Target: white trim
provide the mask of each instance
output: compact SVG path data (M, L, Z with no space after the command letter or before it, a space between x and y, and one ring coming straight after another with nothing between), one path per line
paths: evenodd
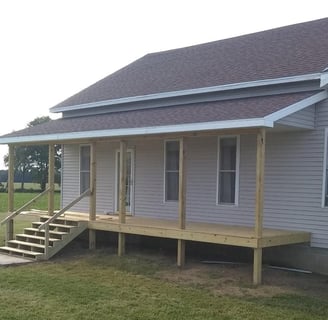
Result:
M324 135L324 148L323 167L323 172L322 178L323 176L322 183L322 199L321 206L322 208L326 208L325 203L326 185L327 181L326 181L327 159L327 154L328 150L327 146L328 140L328 128L325 128Z
M239 204L239 191L240 169L240 136L238 135L220 135L219 137L218 135L217 148L217 173L216 194L216 205L219 206L238 206ZM236 166L235 175L236 173L235 182L235 199L234 203L223 203L219 202L219 185L220 181L219 177L220 171L220 140L225 138L236 138Z
M77 140L93 138L118 137L125 136L146 135L157 134L174 133L198 131L245 128L260 127L266 127L273 128L273 122L271 119L259 118L251 118L251 119L216 121L197 123L193 123L173 125L148 127L136 128L111 129L107 130L98 130L64 133L39 135L8 137L0 138L0 144L4 144L36 142L51 142L49 141L64 142L67 140Z
M164 168L163 181L163 203L176 203L180 200L167 200L166 197L166 143L169 142L178 142L178 144L180 140L178 139L165 139L164 142L164 162L163 170ZM179 154L180 152L180 147L179 149ZM178 174L180 169L179 167Z
M270 121L274 122L294 113L300 111L305 108L321 101L327 98L328 98L328 93L327 91L323 91L314 95L302 100L282 109L267 116L263 118Z
M135 149L133 148L128 148L126 152L131 154L131 180L132 180L130 192L130 210L126 212L129 215L134 215L134 208L135 188L135 182L134 184L135 178ZM118 200L118 174L119 176L118 167L118 155L120 151L121 150L117 149L115 151L115 182L114 191L115 195L114 202L114 210L116 214L119 210L118 205L119 205Z
M320 79L322 73L315 73L313 74L307 74L303 75L268 79L252 81L234 83L215 86L205 87L193 89L174 91L144 95L127 97L82 104L63 107L54 107L50 108L50 112L56 113L70 111L78 110L108 106L121 104L128 103L145 101L163 99L167 98L178 97L201 94L208 93L219 92L231 90L243 89L256 87L290 83L300 82Z

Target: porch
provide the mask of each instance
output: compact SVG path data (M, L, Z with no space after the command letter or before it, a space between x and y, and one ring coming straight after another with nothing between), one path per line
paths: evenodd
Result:
M175 134L155 137L162 139L174 139L178 141L179 149L179 157L177 214L171 220L143 217L140 211L137 216L129 216L126 211L127 190L125 184L127 177L126 161L128 150L128 142L138 139L150 139L154 137L124 137L120 139L105 139L119 143L119 171L117 185L118 215L100 215L97 209L97 192L101 191L97 183L97 151L100 139L68 141L72 144L88 143L90 147L90 178L89 189L73 200L58 212L54 212L54 143L49 143L49 186L43 195L48 195L48 218L36 227L37 236L45 235L43 244L47 249L50 236L54 232L51 228L58 227L59 223L55 220L62 219L76 220L80 222L86 222L89 230L89 247L93 250L96 246L96 230L118 232L118 255L125 255L125 234L131 234L167 238L177 240L177 265L181 267L185 264L185 247L186 241L194 241L252 248L254 253L253 281L256 285L261 283L262 269L262 252L263 248L281 245L310 242L310 233L298 231L279 230L263 228L263 214L264 172L266 131L263 127L258 129L222 130L199 133L185 133L179 136ZM214 136L220 134L251 134L256 134L256 161L254 225L246 226L199 222L190 222L187 216L186 203L186 191L187 187L186 180L187 173L186 166L187 149L189 140L199 136ZM14 145L9 145L9 152L8 211L12 214L6 219L7 227L7 240L13 240L13 218L26 208L14 211L13 199L14 195L13 179L14 165ZM84 214L68 213L70 209L85 197L89 197L89 212Z

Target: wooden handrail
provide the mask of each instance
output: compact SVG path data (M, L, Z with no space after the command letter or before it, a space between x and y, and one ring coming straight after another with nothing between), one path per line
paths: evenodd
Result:
M29 201L20 208L12 213L3 220L2 220L0 224L2 225L6 223L17 216L18 215L28 207L35 202L40 198L49 192L49 188L46 189L46 190L39 194L35 197Z
M39 230L42 230L61 215L80 201L85 197L90 195L90 189L88 189L81 194L75 199L59 211L49 218L49 219L39 226Z

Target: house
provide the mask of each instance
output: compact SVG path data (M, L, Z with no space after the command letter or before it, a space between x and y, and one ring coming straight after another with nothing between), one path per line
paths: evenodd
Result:
M96 230L118 232L118 254L124 254L126 233L176 239L178 265L183 266L186 241L197 241L252 248L254 253L254 284L261 283L262 252L292 266L307 268L317 272L328 273L328 190L327 184L328 86L328 18L317 20L204 44L147 55L85 89L50 109L53 113L62 113L62 118L0 137L0 144L9 144L10 172L13 171L14 148L17 144L49 144L49 188L45 191L49 198L49 216L42 221L37 232L29 229L40 252L49 251L53 232L60 223L67 224L61 214L68 210L76 220L87 220L83 227L89 229L90 248L95 248ZM61 144L63 148L62 169L62 211L53 214L53 144ZM13 209L13 177L9 173L9 212L6 252L34 252L34 248L14 239L12 227L14 217L20 213Z

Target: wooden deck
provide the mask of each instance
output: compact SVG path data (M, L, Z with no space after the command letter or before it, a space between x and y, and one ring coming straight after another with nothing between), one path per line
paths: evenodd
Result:
M187 222L185 229L178 228L178 221L130 216L126 216L126 223L120 223L118 216L112 215L97 215L95 221L89 221L89 215L85 214L79 214L69 213L65 215L81 220L88 220L88 229L95 230L108 231L129 234L149 236L200 242L221 244L252 248L262 248L299 243L309 242L311 238L311 234L307 232L276 229L270 229L264 228L261 239L255 236L254 227L237 226L220 224L192 222Z

